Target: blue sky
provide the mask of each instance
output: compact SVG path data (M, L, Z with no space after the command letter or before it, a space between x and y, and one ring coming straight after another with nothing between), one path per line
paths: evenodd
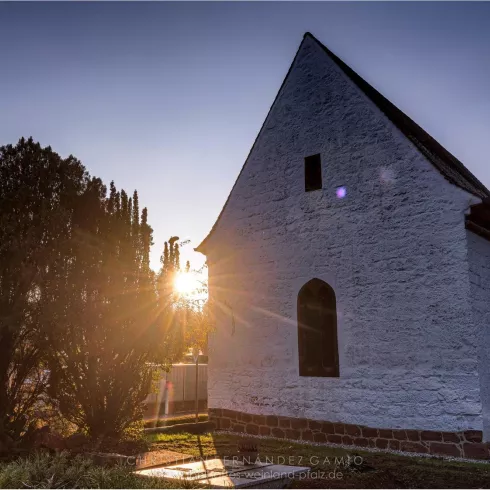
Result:
M0 144L15 143L20 136L31 136L65 156L71 153L78 157L91 173L128 190L138 189L141 204L148 206L154 233L152 264L156 268L163 243L172 234L191 239L193 247L208 233L223 205L290 64L305 31L309 31L464 162L487 187L490 182L490 3L396 2L389 3L251 2L111 3L4 3L0 3ZM203 259L188 246L182 254L199 264Z

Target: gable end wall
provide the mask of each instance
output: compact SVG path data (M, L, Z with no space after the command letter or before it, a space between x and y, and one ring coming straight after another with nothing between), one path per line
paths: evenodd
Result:
M216 303L217 329L209 341L209 407L265 415L278 415L376 427L426 429L453 431L483 428L478 369L478 337L471 313L466 234L463 217L473 198L448 182L346 77L314 42L306 38L288 79L267 120L208 245L210 297ZM315 276L332 285L337 297L340 379L298 377L296 299L300 287ZM317 153L322 153L324 190L304 193L303 157ZM334 192L338 186L346 186L347 198L339 200Z

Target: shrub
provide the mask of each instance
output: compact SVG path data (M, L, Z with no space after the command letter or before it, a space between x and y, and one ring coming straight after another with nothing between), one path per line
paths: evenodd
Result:
M180 488L184 487L191 488L192 484L184 482L175 485L156 478L141 477L132 473L130 466L101 467L94 464L90 460L79 455L75 457L71 457L65 452L55 455L51 455L47 453L36 453L25 459L19 459L14 462L0 466L0 488L71 488L75 489L84 488Z

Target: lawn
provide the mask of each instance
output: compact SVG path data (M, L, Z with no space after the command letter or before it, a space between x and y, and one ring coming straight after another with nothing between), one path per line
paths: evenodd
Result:
M157 478L140 477L134 474L131 467L124 465L108 468L95 465L89 460L80 455L74 458L69 456L68 453L50 454L43 452L31 454L28 458L19 458L8 463L0 463L0 488L60 488L73 489L96 488L166 489L179 488L196 488L196 485L190 482L167 482Z
M311 467L310 478L293 482L293 488L490 488L490 464L443 460L439 458L412 457L386 453L375 453L323 446L306 445L287 441L263 438L254 440L258 443L260 461L275 464L285 464ZM197 484L189 482L165 482L160 479L139 477L131 472L134 467L125 465L108 468L98 467L80 455L74 458L65 453L54 455L36 453L28 457L0 464L0 488L173 488L178 487L195 488ZM237 443L244 440L240 436L222 433L195 435L187 433L155 434L145 436L145 442L153 450L165 449L194 456L197 459L216 456L230 457L237 456Z
M293 488L490 488L490 464L482 463L470 463L432 458L412 457L386 453L375 453L322 446L306 445L271 439L257 439L259 446L259 460L264 461L271 461L276 464L289 464L301 466L310 466L312 470L312 477L306 480L294 482ZM199 435L184 434L155 434L146 436L154 449L167 449L192 455L196 457L223 456L236 456L237 442L241 437L222 433ZM351 465L342 465L341 457L345 463L350 455Z

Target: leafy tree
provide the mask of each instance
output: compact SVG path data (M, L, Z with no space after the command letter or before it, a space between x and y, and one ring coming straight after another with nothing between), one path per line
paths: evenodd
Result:
M43 148L31 139L22 139L15 145L0 146L0 408L0 446L24 434L35 406L44 389L46 378L42 363L44 340L40 333L40 323L42 318L41 293L51 273L51 264L70 239L71 223L76 203L85 190L88 183L88 176L82 164L72 156L63 159L49 147Z
M180 355L182 348L180 318L169 305L160 301L155 275L149 267L149 251L152 244L152 232L146 207L140 213L139 196L135 191L131 197L111 183L108 191L100 179L90 176L81 163L72 156L63 159L49 147L43 148L31 138L0 148L0 303L0 448L27 431L42 394L47 392L51 402L66 419L94 436L119 434L140 416L142 403L147 395L154 369L166 366ZM173 267L178 268L178 245L171 243Z
M63 416L93 436L118 436L141 416L143 402L149 392L153 374L157 368L166 368L176 354L175 333L179 331L178 317L174 315L169 305L160 305L154 275L149 266L149 253L152 242L152 229L147 221L148 214L146 208L139 214L138 196L136 191L130 199L124 190L118 192L112 182L108 198L101 180L92 179L74 219L73 233L76 238L67 253L59 256L52 266L55 272L42 297L45 304L46 334L51 346L48 363L50 373L49 394Z
M180 269L179 237L172 237L165 245L160 273L156 275L150 269L149 252L153 240L146 207L141 211L137 191L130 196L110 182L109 193L101 180L90 176L81 163L72 156L63 159L49 147L43 148L31 138L0 148L0 318L0 446L30 431L36 406L46 391L50 402L70 422L96 436L118 435L139 417L155 370L168 368L170 363L180 358L186 345L198 345L206 323L205 309L194 307L173 293L173 282Z
M190 296L184 296L180 301L180 307L183 313L184 342L188 350L192 352L195 364L195 420L198 421L199 417L198 388L199 360L199 355L203 353L207 354L208 335L214 327L214 320L209 299L201 299L204 292L207 298L208 289L206 280L201 280L199 288L195 291L197 298ZM191 273L190 268L190 263L186 262L186 274Z
M161 266L158 279L160 298L162 304L170 305L175 315L179 317L179 323L182 327L182 341L186 349L201 351L205 350L207 345L207 336L212 327L213 323L207 299L207 283L204 272L205 265L200 271L191 270L191 264L187 260L183 271L180 266L180 254L179 237L173 236L164 245L164 250L160 260ZM180 294L175 289L175 279L178 274L191 274L201 278L195 291L190 294ZM190 242L181 242L185 245Z
M182 345L181 354L192 352L196 366L196 392L195 396L196 404L196 422L198 418L198 374L199 352L207 352L207 341L209 332L215 327L209 303L207 299L207 281L203 279L197 288L189 294L181 293L175 290L175 280L178 274L192 274L204 278L203 270L192 272L190 262L186 263L183 271L180 267L180 251L178 242L179 238L175 236L165 243L163 253L161 257L161 267L159 275L160 302L170 306L181 328L180 336L175 339L175 345ZM190 242L182 242L186 244Z

